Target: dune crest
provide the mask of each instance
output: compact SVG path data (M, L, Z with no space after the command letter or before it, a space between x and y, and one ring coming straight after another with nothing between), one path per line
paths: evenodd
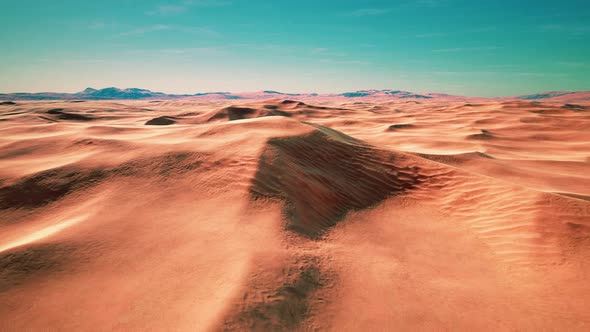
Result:
M348 212L368 208L375 205L389 197L402 194L406 190L411 188L422 179L419 168L402 165L396 159L405 159L390 152L380 151L363 142L326 127L316 126L312 134L283 138L276 138L269 140L260 158L259 166L250 191L254 198L276 198L284 200L286 205L284 213L289 222L289 228L312 238L316 237L345 217Z

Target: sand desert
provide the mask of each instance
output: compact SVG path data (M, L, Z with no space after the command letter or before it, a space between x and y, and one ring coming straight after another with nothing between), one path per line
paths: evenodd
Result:
M5 101L0 107L0 331L466 331L589 331L590 323L590 101L559 96L538 100L434 97L429 99L306 97L287 98L135 100Z

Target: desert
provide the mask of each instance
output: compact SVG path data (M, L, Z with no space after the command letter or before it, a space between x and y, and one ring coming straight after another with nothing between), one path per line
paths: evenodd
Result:
M0 106L0 331L380 331L589 331L590 319L590 102L587 92L526 97L483 98L406 94L401 99L390 92L374 91L348 95L285 95L271 91L233 98L220 94L206 96L152 97L136 100L89 100L81 96L51 100L6 99Z

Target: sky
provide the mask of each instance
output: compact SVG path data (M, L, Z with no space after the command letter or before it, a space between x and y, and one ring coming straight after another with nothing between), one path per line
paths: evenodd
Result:
M573 91L590 90L590 0L532 1L403 0L397 1L333 0L111 0L91 1L69 0L0 0L0 92L77 92L89 87L135 87L170 93L191 93L217 91L239 92L269 90L292 92L336 93L366 89L398 89L417 92L435 92L484 97L510 96L545 91Z

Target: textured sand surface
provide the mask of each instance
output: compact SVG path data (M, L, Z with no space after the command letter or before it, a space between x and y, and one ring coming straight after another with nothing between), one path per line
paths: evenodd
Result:
M590 102L487 100L450 100L333 99L325 100L173 101L18 101L0 106L0 331L273 331L280 330L313 331L590 331Z

